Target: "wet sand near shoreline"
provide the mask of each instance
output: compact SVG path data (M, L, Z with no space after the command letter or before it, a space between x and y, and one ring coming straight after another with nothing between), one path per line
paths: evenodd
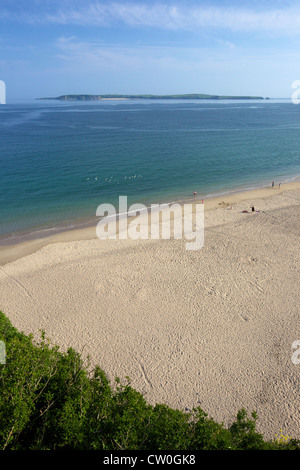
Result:
M99 219L93 221L83 222L70 228L60 228L34 232L30 233L15 239L10 238L5 241L0 239L0 266L13 261L29 254L33 253L46 245L59 242L97 239L96 226ZM294 182L283 185L279 188L277 184L274 188L262 188L248 191L234 192L230 194L215 197L207 198L203 200L195 197L186 201L178 201L179 204L189 203L202 204L203 201L206 212L213 209L222 208L227 208L240 202L246 202L242 209L249 210L256 203L257 199L263 199L289 191L300 189L300 182ZM206 218L205 224L210 223Z
M205 200L205 240L202 250L186 251L184 240L98 240L94 227L59 233L47 238L30 240L14 245L0 247L0 308L18 329L39 338L39 330L43 329L52 342L66 348L70 346L90 356L92 364L99 364L111 380L117 376L123 380L129 375L133 387L141 392L149 403L165 403L175 408L188 409L199 406L217 421L230 424L240 408L258 412L258 430L271 439L279 432L300 439L299 385L300 367L292 362L292 342L300 338L299 323L299 243L300 223L299 219L300 183L288 183L278 187L233 194ZM253 205L258 212L251 212Z

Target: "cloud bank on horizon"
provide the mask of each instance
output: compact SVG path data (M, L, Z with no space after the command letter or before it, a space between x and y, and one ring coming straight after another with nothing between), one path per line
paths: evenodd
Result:
M143 93L166 94L171 93L246 94L277 97L290 97L292 81L300 78L300 4L296 1L269 0L221 1L192 1L180 2L176 0L116 2L90 0L37 0L21 1L3 0L0 7L0 78L7 84L7 99L14 98L58 95L68 93L111 93L134 94Z

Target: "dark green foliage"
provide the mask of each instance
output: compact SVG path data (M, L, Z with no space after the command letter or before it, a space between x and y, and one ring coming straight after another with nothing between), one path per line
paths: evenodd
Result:
M256 432L256 424L257 416L255 412L252 413L252 421L249 417L248 419L246 410L243 409L238 412L236 422L231 425L230 430L234 440L236 447L240 449L265 449L266 447L262 436Z
M295 440L265 442L262 437L256 430L256 414L252 413L252 419L248 418L245 410L240 411L235 422L228 429L210 419L199 407L188 413L172 409L165 405L149 406L141 394L131 387L129 379L124 385L117 378L114 388L110 385L104 372L98 366L91 372L79 354L72 349L62 353L57 346L52 347L42 332L40 342L36 345L32 337L19 332L12 326L7 318L0 311L0 340L4 341L6 346L6 364L0 364L0 448L11 450L53 450L57 449L88 450L190 450L206 449L210 450L233 449L243 450L254 449L300 449L300 442Z

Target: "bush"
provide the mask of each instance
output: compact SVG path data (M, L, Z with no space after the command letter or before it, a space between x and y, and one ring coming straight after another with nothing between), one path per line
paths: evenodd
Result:
M4 314L0 312L0 339L6 343L6 364L0 364L0 448L10 450L55 450L59 449L82 450L212 450L233 449L239 450L258 449L300 449L300 442L292 439L266 442L256 430L256 416L254 412L249 419L245 410L239 412L235 421L228 429L210 419L202 409L198 408L188 413L160 404L149 406L141 394L131 387L129 378L124 385L117 378L113 388L99 366L89 373L89 363L85 364L80 355L72 349L62 353L57 345L52 347L42 331L40 342L35 343L31 335L27 336L14 328Z

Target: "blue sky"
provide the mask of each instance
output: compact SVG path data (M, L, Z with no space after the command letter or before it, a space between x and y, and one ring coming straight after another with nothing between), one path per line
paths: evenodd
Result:
M162 94L183 93L199 93L240 95L245 94L289 98L292 93L292 82L300 79L300 1L279 0L201 1L155 0L111 1L101 0L0 0L0 80L6 81L7 101L28 98L74 93L104 94L109 93L133 94L144 93Z

